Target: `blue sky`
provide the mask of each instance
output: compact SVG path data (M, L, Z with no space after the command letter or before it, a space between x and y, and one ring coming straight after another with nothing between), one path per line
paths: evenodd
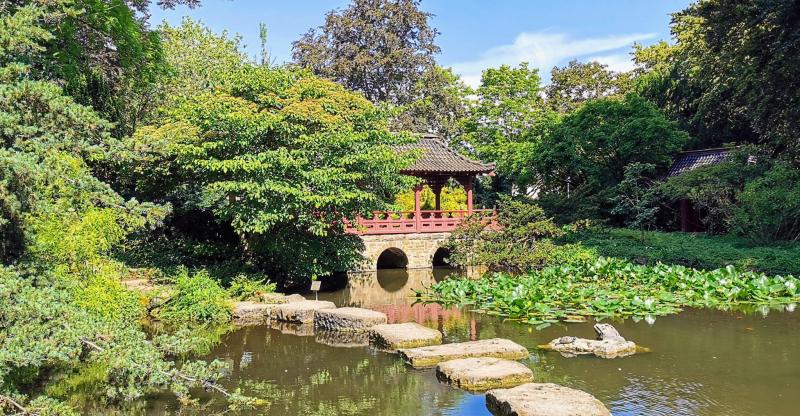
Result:
M474 86L479 82L481 70L503 64L515 65L526 60L539 69L546 83L551 68L555 65L561 66L573 59L584 61L596 60L616 70L629 70L632 66L629 55L633 42L649 44L669 37L669 13L681 10L689 4L690 0L504 0L484 1L422 0L422 9L434 14L431 24L442 33L436 40L442 51L437 60L442 66L451 67L468 83ZM224 30L242 35L250 56L256 56L260 46L258 31L259 22L267 23L269 31L268 47L273 60L279 64L291 60L291 44L310 28L321 25L328 10L346 7L349 1L321 0L205 0L201 7L192 10L185 7L168 10L154 9L151 23L156 24L163 20L177 25L185 14L203 22L217 32Z

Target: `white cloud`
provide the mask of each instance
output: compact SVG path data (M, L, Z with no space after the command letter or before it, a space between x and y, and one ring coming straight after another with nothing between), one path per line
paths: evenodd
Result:
M608 69L619 72L626 72L634 69L635 65L630 54L628 53L621 53L619 54L615 54L600 56L594 56L586 58L586 61L595 61L608 66Z
M512 43L491 48L485 52L476 60L456 63L452 65L453 70L460 75L465 82L472 86L479 86L482 71L488 68L494 68L504 64L515 66L522 62L529 62L531 66L539 68L542 77L549 80L549 72L556 64L562 64L571 59L578 59L620 49L627 49L635 42L654 38L657 35L639 33L579 39L573 39L568 34L545 31L541 32L520 33ZM593 59L609 65L611 69L618 70L632 67L632 63L628 64L624 62L627 55L627 50L623 52L597 56Z

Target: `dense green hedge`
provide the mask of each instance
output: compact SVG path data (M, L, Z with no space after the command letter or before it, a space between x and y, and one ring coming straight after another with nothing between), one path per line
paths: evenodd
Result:
M599 255L623 258L639 263L653 264L660 262L667 264L676 264L704 269L713 269L733 265L740 269L758 271L771 275L800 274L800 243L788 243L764 246L753 245L748 239L731 236L711 236L702 234L671 232L647 232L643 240L640 232L635 230L611 228L591 228L566 235L562 240L571 243L580 242L584 247L595 249Z

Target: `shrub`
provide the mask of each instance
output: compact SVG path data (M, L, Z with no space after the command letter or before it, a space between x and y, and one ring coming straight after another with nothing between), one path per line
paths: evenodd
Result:
M244 275L238 275L231 283L228 292L232 298L243 301L248 301L261 300L263 294L275 292L276 284L272 283L267 280L256 280Z
M779 240L800 240L800 170L786 162L776 162L774 166L761 177L746 184L744 190L739 196L739 205L733 210L732 227L733 231L761 242Z
M228 293L203 270L190 274L187 269L182 269L177 276L175 286L176 292L157 313L157 317L172 323L201 323L218 324L228 322L231 317L231 306L228 299Z
M491 225L479 216L468 219L464 225L453 232L445 244L451 253L449 260L451 264L461 267L478 264L487 266L491 271L504 271L517 273L528 271L552 262L570 261L581 258L593 258L593 254L582 250L580 246L575 245L564 247L553 244L552 238L561 236L564 232L556 226L550 218L545 217L543 210L537 205L503 196L499 205L499 212L496 225Z

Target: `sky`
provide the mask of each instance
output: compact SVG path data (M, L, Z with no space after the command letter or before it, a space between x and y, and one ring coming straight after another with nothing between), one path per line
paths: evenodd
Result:
M531 67L538 68L546 84L553 66L563 66L571 60L588 61L595 60L618 72L633 68L630 58L631 45L636 42L646 45L662 40L669 40L670 13L682 10L689 4L689 0L448 0L422 0L421 9L435 15L429 23L441 32L436 41L441 49L436 62L445 67L451 67L469 85L478 86L482 70L505 64L515 66L522 62L529 62ZM277 64L291 61L291 44L309 29L323 24L326 13L331 10L346 8L348 0L204 0L200 8L190 9L182 6L172 10L152 9L151 25L165 20L177 25L185 15L201 21L217 33L224 30L241 35L249 55L256 57L260 51L259 22L268 26L268 48L272 60Z

